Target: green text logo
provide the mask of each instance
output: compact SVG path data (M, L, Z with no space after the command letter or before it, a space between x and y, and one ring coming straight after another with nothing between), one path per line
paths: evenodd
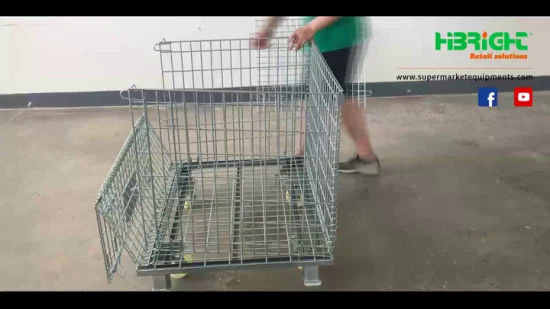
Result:
M488 36L487 32L480 33L478 32L447 32L447 38L443 38L441 33L437 32L435 34L435 49L440 51L445 44L448 50L462 51L467 49L469 45L473 45L476 51L492 49L496 51L509 50L511 46L515 45L518 50L528 50L528 46L523 44L522 39L528 36L528 32L516 32L514 37L508 32L495 32Z

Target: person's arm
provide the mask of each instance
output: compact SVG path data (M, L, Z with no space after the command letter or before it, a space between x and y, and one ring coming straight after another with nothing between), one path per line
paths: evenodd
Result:
M267 36L271 36L273 30L278 24L281 18L281 16L271 16L266 19L266 24L263 29L262 33Z
M315 33L336 22L336 21L342 17L336 16L322 16L314 18L311 22L306 25L298 29L291 35L289 39L290 45L290 50L297 50L301 48L307 42L312 39Z
M281 18L280 16L271 16L266 19L266 25L262 28L260 32L256 33L256 39L251 41L251 43L254 48L258 48L262 49L268 47L268 42L272 35L273 31Z

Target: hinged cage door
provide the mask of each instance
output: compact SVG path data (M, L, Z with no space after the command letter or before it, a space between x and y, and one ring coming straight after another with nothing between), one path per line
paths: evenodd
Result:
M170 164L168 155L163 156L162 161L151 155L152 151L163 147L156 132L150 129L145 117L141 116L136 122L105 181L101 189L95 207L108 282L111 282L116 272L123 277L126 270L121 264L122 252L126 250L134 263L147 263L154 253L154 243L158 228L155 223L155 201L143 197L154 191L159 199L165 199L169 188L153 177L155 170L162 169Z

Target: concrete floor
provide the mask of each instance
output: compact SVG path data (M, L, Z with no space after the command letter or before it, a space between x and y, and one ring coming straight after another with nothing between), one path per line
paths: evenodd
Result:
M321 268L322 283L321 290L549 290L550 283L550 93L535 93L534 108L514 108L511 94L499 94L499 108L478 108L476 95L470 95L370 100L368 114L373 140L382 163L382 175L379 179L345 174L340 179L339 227L334 266ZM151 290L151 278L135 277L132 262L124 261L129 271L125 278L116 277L112 285L105 282L103 262L93 207L99 189L129 131L131 122L127 108L100 108L63 110L0 110L0 176L0 261L0 290ZM298 269L266 269L195 274L173 282L173 290L305 290ZM342 153L350 155L350 141L344 141Z

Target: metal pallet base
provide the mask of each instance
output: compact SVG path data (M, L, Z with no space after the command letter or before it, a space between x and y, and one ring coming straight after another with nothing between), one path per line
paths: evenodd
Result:
M322 282L319 275L319 266L318 265L314 266L306 266L302 269L304 285L308 287L312 287L321 286ZM153 277L153 286L152 291L170 291L171 287L171 281L172 279L170 275L157 275Z
M169 240L156 242L153 252L161 253L163 254L153 254L146 265L140 265L137 270L138 276L153 276L153 291L165 291L170 289L171 279L170 274L176 274L192 272L200 272L214 270L238 270L262 267L295 267L302 266L305 286L317 286L321 284L318 267L322 265L332 265L332 258L321 258L312 254L308 255L303 252L294 252L289 256L257 258L248 258L238 257L220 261L201 261L181 263L180 257L184 254L180 249L185 244L176 239L182 209L181 205L176 205L172 208L167 207L163 217L170 216L170 212L175 212L173 222L170 228ZM232 237L235 244L240 237L238 225L243 224L241 220L242 212L239 195L242 184L242 170L247 167L270 166L290 167L290 171L299 167L305 169L304 158L300 156L284 158L263 160L241 160L201 162L189 164L180 164L177 168L177 185L179 189L177 193L181 199L189 191L191 174L193 170L212 168L224 168L228 167L235 168L237 182L235 190L236 194L235 198ZM308 193L303 196L303 211L306 215L315 216L316 209L310 205L315 205L314 197L310 190L301 189ZM300 187L298 183L299 175L291 172L288 177L294 179L295 183L290 189L290 197L298 196ZM163 240L168 227L159 227L157 234ZM309 183L302 181L301 185L309 187ZM234 244L232 250L238 251ZM295 233L300 236L301 231Z

